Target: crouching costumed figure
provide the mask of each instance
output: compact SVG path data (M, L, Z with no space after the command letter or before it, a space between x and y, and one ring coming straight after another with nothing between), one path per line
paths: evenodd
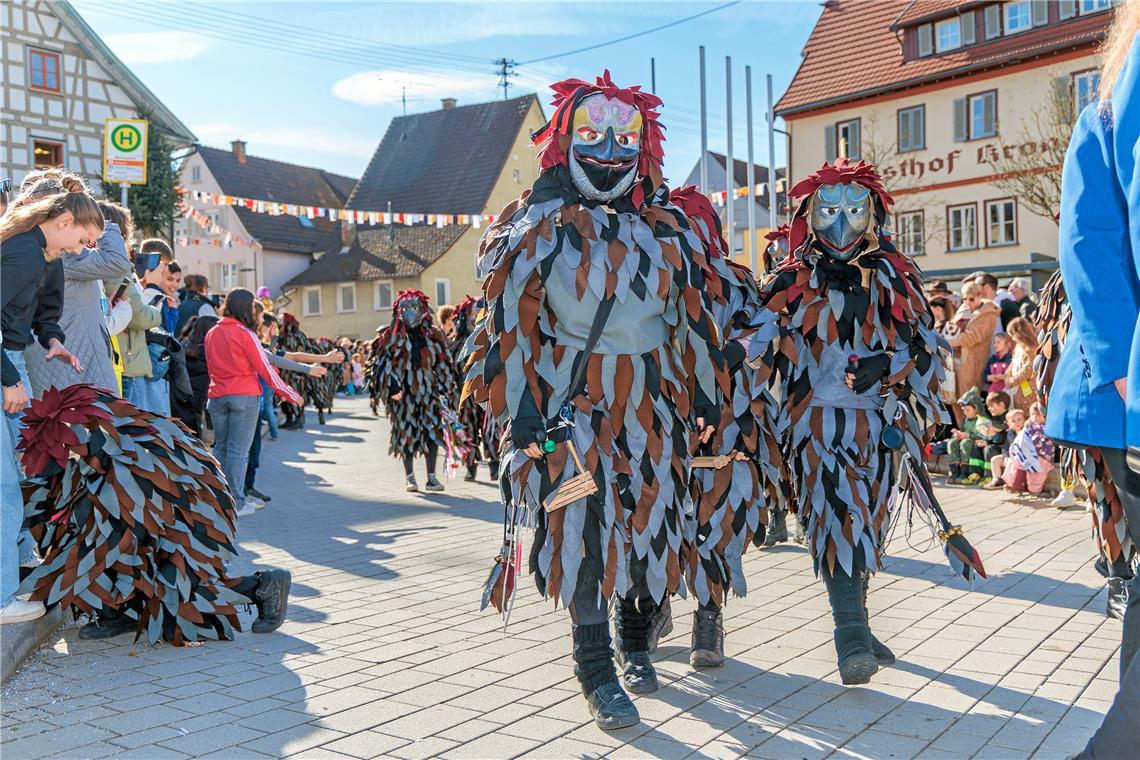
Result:
M616 615L626 686L641 694L658 688L647 650L652 615L668 594L684 591L680 561L683 516L688 509L689 448L711 437L727 381L701 260L705 252L682 211L670 203L662 179L662 132L655 110L662 102L651 94L614 85L607 72L592 84L574 79L554 84L554 117L533 139L541 148L542 173L529 192L506 207L484 238L480 258L487 306L469 340L465 390L511 429L503 454L504 543L485 589L484 600L507 612L523 547L517 529L524 524L535 528L528 563L540 593L567 606L573 625L573 652L577 676L598 726L609 729L633 725L639 716L616 676L607 615L608 600L617 595Z
M756 381L767 384L781 405L777 430L785 447L796 512L804 527L817 574L823 576L833 614L840 675L845 684L867 683L879 667L894 662L893 654L870 633L866 603L869 575L879 569L893 491L904 473L922 481L924 495L930 492L919 452L927 429L945 417L939 391L943 370L919 271L910 259L896 250L883 228L892 202L873 167L839 158L790 190L800 200L790 229L789 256L760 287L764 308L759 311L748 362L757 370Z

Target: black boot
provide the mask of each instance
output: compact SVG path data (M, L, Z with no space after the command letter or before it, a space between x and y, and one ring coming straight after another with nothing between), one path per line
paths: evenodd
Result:
M598 727L608 731L636 725L640 720L637 710L618 682L615 670L608 622L573 626L573 657L575 661L575 674L581 686L590 711Z
M878 640L876 636L871 632L871 639L872 651L880 667L886 667L894 664L896 660L895 656L891 650L884 644ZM864 620L867 623L869 631L869 612L867 606L867 600L869 589L870 572L864 569L861 573Z
M489 462L489 475L492 482L498 482L500 471L500 465L499 460L493 460Z
M284 621L287 609L291 577L288 571L277 569L257 572L258 584L254 592L254 602L259 615L250 628L255 633L267 633L276 630Z
M657 609L653 614L648 636L647 650L651 655L656 652L660 639L670 634L673 628L670 597L666 595Z
M1118 577L1109 577L1107 581L1107 599L1106 616L1122 620L1127 607L1129 598L1129 579Z
M463 480L470 482L476 480L477 474L477 464L468 464L466 467L466 474Z
M838 667L842 682L847 685L868 683L879 667L872 649L872 639L870 630L865 621L861 582L859 578L850 576L840 569L833 576L824 565L821 574L826 585L835 624L834 636L838 659Z
M132 633L136 631L139 622L117 611L108 609L97 612L93 620L80 628L78 638L85 640L101 640L115 637L124 633Z
M318 409L318 416L319 424L323 425L326 424L325 414L323 409Z
M659 688L657 676L649 657L648 639L653 620L652 614L645 614L639 611L636 604L621 597L615 607L614 619L616 658L623 670L623 680L627 689L634 694L652 693Z
M769 524L766 531L766 535L757 547L771 547L778 543L788 542L788 534L786 522L786 512L780 511L774 511L771 515Z
M724 665L724 632L722 611L718 608L706 608L702 607L694 611L691 646L690 663L695 668L719 667Z

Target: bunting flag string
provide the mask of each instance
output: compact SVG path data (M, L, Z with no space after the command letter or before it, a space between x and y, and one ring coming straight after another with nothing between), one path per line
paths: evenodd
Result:
M750 195L763 198L767 196L768 192L768 183L757 183L753 186L751 194L747 186L741 186L734 189L734 198L743 198ZM727 199L727 190L707 194L708 196L717 206L725 206ZM785 180L777 178L776 185L777 192L784 192L785 188Z
M178 206L179 213L194 221L200 228L208 233L217 237L210 239L192 238L188 236L181 236L176 239L176 245L186 247L192 244L228 248L238 245L246 247L253 247L253 240L234 235L229 231L184 201L179 201Z
M180 188L178 190L188 208L191 201L217 206L241 207L256 213L262 213L274 216L286 215L311 219L326 219L330 221L349 221L357 224L384 225L396 224L405 225L430 225L439 228L459 224L470 225L476 228L495 222L496 214L450 214L372 211L302 205L247 198Z

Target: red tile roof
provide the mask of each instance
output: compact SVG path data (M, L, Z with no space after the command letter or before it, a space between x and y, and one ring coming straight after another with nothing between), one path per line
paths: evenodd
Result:
M903 26L934 19L941 16L946 16L956 10L964 12L974 7L984 4L984 0L974 0L967 2L960 0L914 0L908 4L904 2L896 4L894 7L905 6L895 21L896 25Z
M874 0L832 0L826 5L803 50L803 60L790 86L776 105L777 114L785 116L986 69L1007 65L1015 60L1090 45L1102 39L1113 17L1113 13L1096 13L953 51L904 63L901 46L902 31L895 32L890 29L905 13L916 19L962 4L929 0L914 0L910 2L890 2ZM912 6L921 6L914 16Z

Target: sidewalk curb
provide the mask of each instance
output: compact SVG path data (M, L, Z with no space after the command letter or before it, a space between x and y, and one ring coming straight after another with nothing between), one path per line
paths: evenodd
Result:
M62 608L57 606L38 619L22 623L16 623L0 626L0 683L6 683L21 667L28 658L65 622Z

